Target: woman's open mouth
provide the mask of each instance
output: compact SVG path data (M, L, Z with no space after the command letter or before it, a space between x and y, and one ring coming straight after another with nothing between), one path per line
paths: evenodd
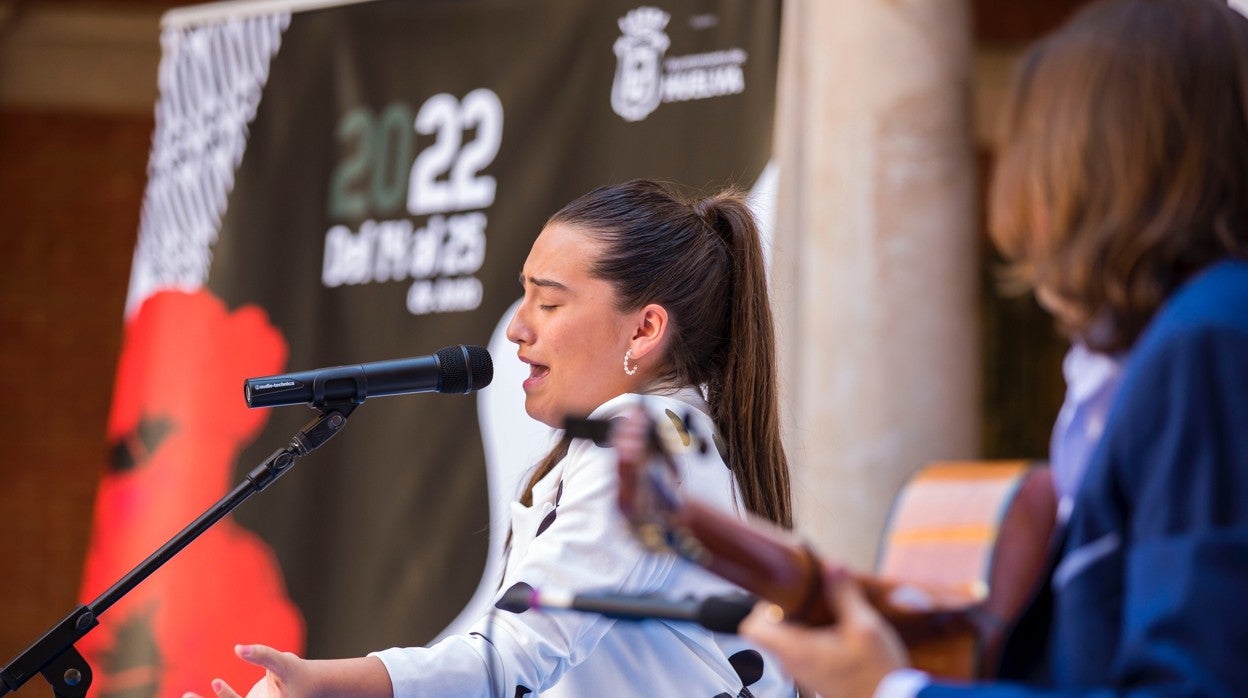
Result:
M530 363L530 375L523 383L523 388L528 389L535 386L550 373L549 367L540 364Z

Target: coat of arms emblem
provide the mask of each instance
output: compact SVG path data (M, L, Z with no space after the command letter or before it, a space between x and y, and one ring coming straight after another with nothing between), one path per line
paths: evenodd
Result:
M662 97L662 58L671 42L663 30L671 19L669 14L654 7L638 7L617 21L623 34L614 42L614 51L617 57L617 69L611 95L612 109L627 121L643 120L660 104Z

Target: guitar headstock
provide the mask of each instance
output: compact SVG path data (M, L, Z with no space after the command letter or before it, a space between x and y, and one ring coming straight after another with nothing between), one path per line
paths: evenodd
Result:
M565 419L565 430L570 437L592 439L597 445L616 449L619 472L618 504L621 512L640 542L651 550L674 553L697 561L704 553L701 543L682 526L681 518L684 502L680 491L681 473L674 455L694 450L705 452L708 441L699 434L688 415L681 417L670 411L656 418L642 402L610 420L571 418Z

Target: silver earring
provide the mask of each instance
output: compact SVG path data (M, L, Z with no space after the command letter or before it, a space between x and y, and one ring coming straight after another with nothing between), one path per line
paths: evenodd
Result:
M636 361L630 369L629 362L631 358L631 348L626 351L624 358L624 372L630 376L634 375L638 369L639 365Z

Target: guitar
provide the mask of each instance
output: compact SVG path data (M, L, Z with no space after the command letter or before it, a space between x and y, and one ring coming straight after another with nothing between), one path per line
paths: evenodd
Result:
M1057 504L1048 469L1023 461L932 463L910 480L894 501L875 574L851 573L872 605L894 626L910 653L914 666L937 676L953 678L988 677L995 666L1006 629L1022 610L1043 569ZM639 540L651 549L676 553L779 607L789 620L817 626L836 622L823 589L825 563L792 532L756 517L742 519L701 502L678 489L678 468L672 454L691 448L707 448L709 440L693 433L686 419L655 422L641 409L607 422L571 419L565 425L570 436L590 438L619 450L620 508Z

